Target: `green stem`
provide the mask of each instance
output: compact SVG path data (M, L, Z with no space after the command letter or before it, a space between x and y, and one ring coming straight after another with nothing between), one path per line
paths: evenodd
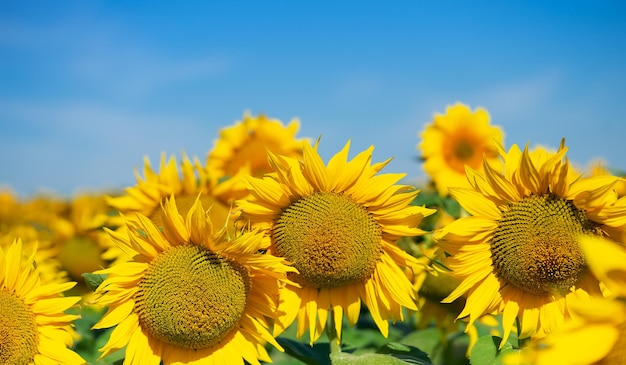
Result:
M517 318L516 316L517 335L518 343L518 349L520 349L526 345L530 338L523 338L525 339L520 338L521 330L521 323L518 316Z
M330 353L341 353L341 345L339 337L336 329L335 322L334 313L332 309L329 312L329 319L326 328L326 333L329 341L330 349Z

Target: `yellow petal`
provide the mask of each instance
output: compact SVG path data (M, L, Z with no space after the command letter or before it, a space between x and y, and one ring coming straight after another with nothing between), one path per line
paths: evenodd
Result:
M492 201L484 197L483 195L472 189L462 188L449 188L451 195L459 202L461 206L474 216L482 216L494 219L499 219L502 217L502 213Z
M600 237L587 235L583 235L579 237L579 243L585 255L588 266L595 276L608 287L611 292L622 297L626 297L626 248L620 244Z
M304 161L304 169L303 174L313 186L316 191L326 192L328 188L325 165L320 156L310 145L304 143L304 149L303 153Z

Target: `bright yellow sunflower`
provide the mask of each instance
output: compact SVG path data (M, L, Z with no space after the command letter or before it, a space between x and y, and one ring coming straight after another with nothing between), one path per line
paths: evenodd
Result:
M373 146L347 161L350 141L325 166L317 151L318 143L313 147L304 142L303 161L268 152L269 162L275 172L262 178L251 178L249 182L251 197L237 202L245 222L266 231L270 253L286 258L300 272L291 276L302 288L285 288L280 308L285 315L280 319L277 334L297 318L297 335L302 336L308 327L311 343L319 337L326 326L326 320L334 321L336 334L340 337L343 314L346 313L350 325L356 324L363 301L383 335L388 335L388 320L403 320L402 307L415 309L415 291L403 269L407 267L417 271L424 269L423 265L396 245L398 238L418 236L425 233L419 226L422 218L435 212L430 209L410 205L419 192L407 185L395 185L405 174L377 174L390 160L380 163L371 164Z
M124 215L131 215L139 213L150 218L157 226L161 226L161 205L171 194L175 195L179 210L183 215L188 211L198 196L205 207L210 208L209 215L215 227L222 227L235 218L232 214L231 201L242 197L247 191L239 193L233 190L231 182L227 180L220 180L218 176L208 174L206 168L196 159L192 162L185 154L179 164L173 155L168 159L162 153L158 172L153 170L147 157L144 160L144 178L136 173L137 184L126 189L123 195L108 198L109 205ZM128 259L113 242L103 257L108 260ZM107 225L117 227L121 230L125 229L119 214L111 216Z
M452 195L472 216L461 218L434 233L434 237L443 251L451 255L444 263L462 282L443 302L451 302L463 295L467 296L466 304L459 318L469 316L469 324L486 313L502 313L504 345L517 318L520 322L519 339L549 333L561 324L567 316L569 304L593 296L602 296L599 281L587 268L587 262L577 242L577 235L584 234L604 236L619 242L623 239L626 226L626 211L612 188L617 178L608 176L573 179L568 172L569 163L565 156L566 148L563 143L555 154L530 153L526 147L522 152L516 144L506 152L501 152L505 166L503 173L484 161L484 174L468 167L467 174L472 188L451 188Z
M270 343L280 349L270 332L268 320L274 316L279 286L289 283L285 274L296 270L286 265L284 259L258 253L264 235L250 231L231 239L227 238L225 229L215 233L209 215L198 198L184 217L179 214L175 197L171 196L164 204L162 211L162 227L157 227L153 221L144 215L136 214L136 218L124 217L127 230L123 233L107 230L122 249L133 257L131 261L118 263L96 273L108 276L96 290L98 297L95 304L108 307L108 311L93 329L116 326L102 350L102 358L126 345L125 364L157 365L180 364L243 364L244 360L252 364L270 360L264 345Z
M579 243L585 255L590 270L608 286L612 294L606 298L593 298L589 302L577 303L569 308L573 318L567 321L560 327L545 337L533 340L517 353L513 353L505 359L507 364L540 365L562 364L567 365L599 365L626 364L626 248L613 242L593 236L582 236Z
M418 146L423 162L423 167L441 196L448 196L448 187L469 187L465 173L465 166L481 171L483 158L494 164L498 163L498 146L503 144L503 133L500 127L490 125L490 116L484 108L478 108L473 111L466 105L458 103L446 108L445 114L435 114L432 122L426 126L419 134L421 141Z
M279 119L271 119L264 115L253 116L248 113L244 113L243 120L237 122L232 126L222 129L218 138L215 142L214 147L209 152L206 166L210 175L234 177L242 170L246 170L252 176L259 177L271 170L266 157L266 149L275 154L298 158L302 156L302 139L297 139L296 135L299 129L299 120L293 118L286 127Z
M17 239L5 250L0 246L0 364L34 364L38 365L51 364L85 364L84 360L70 349L74 340L71 329L72 321L80 317L63 313L79 301L81 297L65 297L61 294L76 284L71 282L48 284L42 284L35 263L35 251L24 253L21 240Z

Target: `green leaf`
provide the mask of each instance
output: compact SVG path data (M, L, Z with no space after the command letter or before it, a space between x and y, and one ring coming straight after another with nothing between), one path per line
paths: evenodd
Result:
M470 363L473 365L503 365L502 358L505 354L516 351L509 342L505 343L500 350L499 347L503 338L495 336L484 336L479 338L474 345L470 354Z
M106 278L107 276L103 274L84 273L80 276L82 276L87 286L91 291L95 291L99 286Z
M441 329L433 326L432 327L422 328L415 330L400 340L400 343L415 347L427 353L431 363L438 365L469 365L469 360L466 356L469 339L460 327L456 332L450 332L446 335L443 334Z
M329 355L333 365L405 365L410 363L396 358L390 355L370 353L358 355L354 355L349 353L333 353Z
M461 214L461 207L459 203L454 199L449 197L442 200L442 203L445 210L449 215L455 218L459 218Z
M410 364L431 365L432 363L427 353L416 347L408 345L395 342L390 342L380 348L377 352L379 354L386 354L402 360Z
M382 335L378 329L344 328L342 335L342 348L344 351L348 348L363 349L369 349L369 352L373 352L389 341L389 340Z
M312 346L303 343L292 339L278 337L276 340L284 349L287 354L309 365L330 365L330 347L328 343L317 343Z
M435 190L422 189L420 192L412 202L411 205L431 207L441 206L441 198Z
M441 345L441 332L438 328L434 327L427 328L421 329L412 332L400 340L402 344L416 347L431 355L434 353L436 348Z
M99 349L103 347L107 342L114 327L106 329L92 329L92 326L101 318L105 311L105 309L87 306L83 306L80 310L74 308L72 313L81 314L81 318L74 321L75 329L79 336L79 340L75 344L73 350L85 359L89 365L111 365L123 359L125 354L125 350L119 350L111 354L103 359L99 359L100 355Z

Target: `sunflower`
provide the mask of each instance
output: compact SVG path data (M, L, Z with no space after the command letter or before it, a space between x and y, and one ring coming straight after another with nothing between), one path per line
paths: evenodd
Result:
M196 200L184 218L179 214L175 197L171 196L164 204L162 211L162 227L157 227L153 221L144 215L136 214L136 219L124 218L127 229L124 233L107 230L122 249L133 257L131 261L117 263L106 269L94 273L107 276L96 290L97 299L94 304L108 307L107 312L93 328L97 329L115 326L108 342L100 349L103 357L126 346L125 364L212 364L243 364L244 360L253 364L271 360L264 346L268 342L281 349L269 331L269 319L274 316L278 287L289 282L285 274L294 270L281 258L258 253L264 236L255 232L247 232L228 240L224 229L214 233L211 221L200 199Z
M218 138L215 142L214 147L209 151L206 166L210 175L234 177L243 169L253 176L259 177L271 170L266 157L266 150L281 155L298 158L302 155L302 140L295 137L299 129L299 120L293 118L286 127L279 119L271 119L264 115L253 116L248 113L244 113L243 120L237 122L232 126L222 129Z
M462 187L469 187L465 174L465 165L480 171L484 157L494 164L498 162L498 146L503 144L503 133L500 127L490 125L490 116L484 108L478 108L473 111L466 105L458 103L447 107L445 114L435 114L432 122L426 126L419 134L421 141L418 146L423 162L423 167L441 196L447 196L449 187L455 186Z
M588 302L576 304L570 307L573 317L556 330L545 337L531 341L520 352L514 353L505 359L507 364L549 365L554 364L580 365L605 364L626 364L626 248L608 240L591 236L582 236L579 242L587 260L590 270L608 286L612 294L604 298L593 298Z
M75 305L82 298L78 297L65 297L61 294L76 284L71 282L48 284L42 284L35 263L35 251L24 253L21 239L17 239L5 250L0 246L0 364L34 364L38 365L49 364L85 364L84 360L69 348L73 343L72 321L80 317L76 315L65 314L64 311Z
M205 207L210 207L209 215L215 227L222 227L230 220L235 218L231 215L230 205L232 200L241 197L248 192L238 193L231 188L232 184L227 180L221 181L219 176L207 174L207 168L201 165L196 158L193 163L185 154L179 164L174 156L168 158L162 153L158 172L153 170L148 158L144 158L144 174L143 178L136 172L137 184L125 189L125 193L119 196L107 197L109 205L124 215L139 213L150 218L157 226L161 226L161 205L171 194L175 195L179 210L183 215L188 211L200 193L200 199ZM128 259L115 243L110 242L110 247L104 255L105 259L109 260ZM112 215L106 225L118 227L121 231L125 227L121 220L121 215Z
M574 318L570 319L546 337L532 341L518 353L513 353L505 358L504 362L508 365L550 365L554 364L573 365L603 365L624 364L626 360L626 306L623 301L615 301L598 298L593 298L588 302L575 305L570 307Z
M459 298L451 303L441 303L458 285L460 281L457 277L448 274L445 269L441 266L440 262L442 258L436 247L420 245L420 253L417 257L419 261L423 263L426 269L418 273L412 280L416 291L419 295L417 302L419 311L417 312L418 318L417 329L427 328L434 324L444 335L458 331L458 324L455 320L462 309L464 304L464 298Z
M563 141L556 154L530 153L527 147L522 152L516 144L507 152L501 151L505 172L500 172L485 161L483 174L468 167L467 174L472 188L451 188L451 194L472 216L460 218L434 233L433 237L443 251L450 255L444 263L462 282L443 302L451 302L463 295L468 297L460 318L469 316L469 324L486 313L502 313L504 345L517 318L519 319L519 338L546 334L562 324L569 312L568 308L571 303L593 296L601 296L600 282L587 268L587 262L577 242L577 235L585 233L619 241L623 239L626 226L626 211L611 188L617 179L609 176L573 179L568 173L569 165Z
M451 303L441 303L460 283L460 279L452 275L441 263L444 259L444 255L433 242L432 237L428 235L423 242L416 244L412 254L427 267L412 278L413 284L419 296L417 303L419 310L417 314L419 318L417 327L421 329L434 325L445 334L456 332L458 328L456 318L464 306L465 298L461 297ZM437 208L436 214L430 217L437 219L432 226L434 230L444 227L457 219L442 208Z
M0 191L0 247L6 248L10 246L15 239L20 239L24 248L24 252L36 251L35 258L41 279L45 283L63 283L68 281L67 272L63 270L62 264L58 258L59 248L54 242L53 227L58 220L64 205L56 199L42 196L25 201L19 200L11 190Z
M103 194L89 194L85 193L74 197L67 203L67 207L56 218L49 228L54 235L53 242L58 249L57 257L61 264L63 269L69 276L72 281L77 281L78 285L74 288L74 292L82 294L91 294L81 274L91 272L105 267L109 264L101 257L109 245L108 238L102 228L106 224L107 216L111 211Z
M275 172L264 177L249 179L251 197L237 202L244 221L265 231L268 238L269 252L286 258L300 273L292 275L293 280L300 284L300 288L285 288L280 308L284 314L277 325L278 333L297 318L297 336L302 336L308 327L311 344L319 337L326 326L327 319L334 323L334 333L340 341L343 314L346 313L350 326L356 324L362 302L366 305L374 321L383 335L388 336L388 319L403 319L402 307L416 309L414 289L403 269L407 267L417 271L424 269L423 265L395 244L400 237L418 236L426 233L418 227L423 217L432 214L434 210L410 205L419 192L406 185L395 185L405 174L377 174L390 160L380 163L371 164L373 146L347 161L350 144L349 140L340 152L331 158L326 167L317 151L318 142L313 147L304 142L303 161L268 153L269 162Z

